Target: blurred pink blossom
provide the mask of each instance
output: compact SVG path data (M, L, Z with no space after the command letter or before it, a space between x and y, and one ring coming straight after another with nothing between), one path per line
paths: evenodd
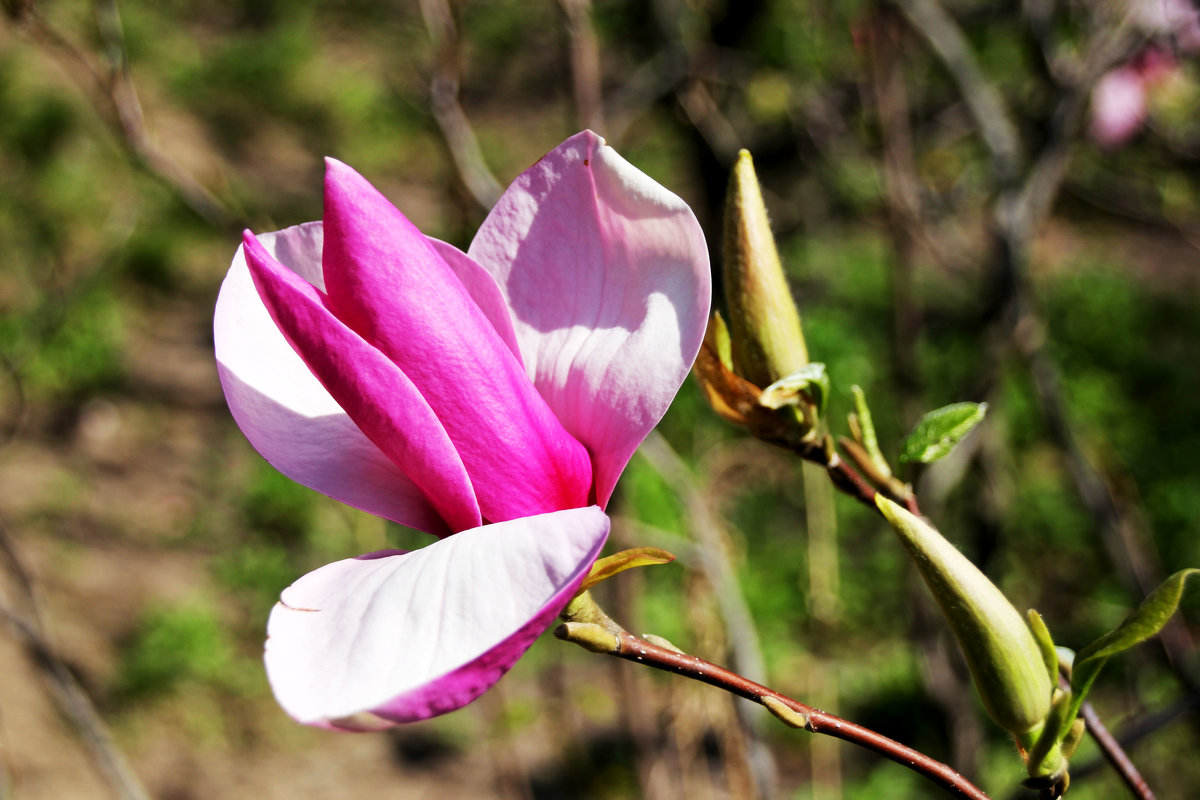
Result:
M1186 52L1194 51L1200 44L1200 13L1190 0L1140 0L1130 4L1129 12L1136 26L1147 35L1160 38L1171 37L1177 49Z
M571 598L606 539L610 523L602 510L631 454L664 413L686 374L703 338L710 298L709 264L703 234L687 205L626 162L593 133L571 137L516 179L492 210L466 253L423 235L364 178L340 162L327 162L324 220L258 236L247 232L219 295L214 322L217 365L230 410L248 439L265 458L289 477L358 508L441 537L419 551L378 553L336 562L306 575L285 591L269 619L265 663L276 698L289 714L307 724L350 730L372 729L444 713L470 702L500 678Z
M1098 81L1092 92L1089 131L1091 138L1104 149L1116 149L1128 142L1140 131L1147 118L1150 93L1179 70L1178 63L1172 53L1151 44L1123 65L1108 72Z
M1120 148L1139 132L1147 119L1150 93L1179 72L1177 56L1191 54L1200 50L1200 13L1191 0L1135 0L1128 8L1133 25L1155 41L1143 48L1130 60L1105 74L1097 83L1092 92L1089 131L1091 138L1104 149Z

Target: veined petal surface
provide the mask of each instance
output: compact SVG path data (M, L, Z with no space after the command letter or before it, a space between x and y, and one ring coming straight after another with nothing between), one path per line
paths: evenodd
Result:
M587 505L592 487L591 461L586 450L561 424L530 381L520 361L457 276L429 241L385 197L348 166L328 159L326 171L323 268L328 308L343 322L392 360L409 378L444 425L470 475L485 520L498 521Z
M618 477L633 452L665 412L689 370L704 335L712 286L706 244L696 219L686 204L625 161L597 135L587 130L567 140L516 179L486 219L467 252L494 275L509 304L528 374L564 426L592 452L598 503L606 504Z
M231 413L251 444L273 466L295 481L362 510L426 531L441 534L449 532L445 521L408 476L359 429L294 351L271 318L256 289L246 263L243 250L240 246L218 296L214 318L214 343L219 376ZM322 227L318 221L257 237L266 252L317 288L321 287Z
M280 705L297 720L308 724L348 729L377 728L384 721L396 723L423 719L464 706L492 685L511 667L574 594L607 537L610 521L594 505L470 529L408 554L368 556L336 562L304 576L283 593L269 620L265 659L269 679Z

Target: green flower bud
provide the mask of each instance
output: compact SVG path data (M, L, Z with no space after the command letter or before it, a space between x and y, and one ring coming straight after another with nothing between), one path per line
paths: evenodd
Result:
M959 642L978 691L989 714L996 723L1014 735L1023 750L1027 750L1040 732L1050 711L1054 687L1040 648L1024 619L991 581L931 525L878 494L875 501L910 553Z
M787 285L772 233L750 153L741 149L732 173L726 200L724 227L724 281L733 351L734 372L758 387L764 387L805 367L808 357L798 312Z

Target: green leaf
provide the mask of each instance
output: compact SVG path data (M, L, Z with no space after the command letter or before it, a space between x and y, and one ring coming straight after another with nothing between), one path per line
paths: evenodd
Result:
M948 405L925 414L917 423L901 444L900 462L930 463L945 456L984 418L987 408L987 403L962 402Z
M871 414L865 398L865 394L860 386L854 385L850 387L855 408L854 415L857 421L858 429L861 439L860 443L863 447L877 470L885 477L890 477L892 472L878 445L878 441Z
M1030 628L1042 652L1042 657L1053 685L1057 685L1059 674L1057 651L1049 631L1041 615L1035 609L1028 609L1027 614L1027 620Z
M715 348L720 363L729 371L733 372L732 347L731 337L727 325L719 311L714 311L710 319L710 327Z
M588 590L597 584L631 568L669 563L676 559L675 555L663 549L652 547L639 547L625 550L597 560L593 565L588 575L580 586L579 593Z
M1067 719L1073 720L1097 676L1109 657L1125 650L1145 640L1158 633L1177 609L1188 578L1200 573L1200 569L1191 568L1179 571L1168 578L1158 587L1113 631L1097 639L1076 654L1072 670L1071 685L1073 695L1071 713Z
M803 400L817 407L819 413L824 413L825 406L831 390L831 384L824 364L819 362L810 362L799 370L776 381L764 389L759 401L760 405L775 410L789 405L796 406Z
M1113 631L1099 638L1081 650L1076 657L1076 664L1093 658L1108 657L1124 650L1156 634L1174 613L1178 607L1187 579L1193 575L1200 574L1200 568L1183 569L1169 577L1158 587Z

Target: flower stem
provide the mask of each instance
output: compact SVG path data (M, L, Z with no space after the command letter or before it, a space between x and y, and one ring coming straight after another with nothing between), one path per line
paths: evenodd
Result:
M1081 715L1085 721L1088 731L1096 742L1105 758L1116 770L1134 797L1140 800L1155 800L1155 795L1127 754L1103 723L1090 702L1084 702L1081 708Z
M817 440L786 445L787 448L804 460L817 464L825 468L835 488L858 501L879 514L875 501L875 495L881 491L885 496L902 505L911 513L920 517L920 510L915 497L911 492L901 494L884 485L878 489L865 479L847 460L842 458L832 446Z
M554 630L558 638L578 643L595 653L598 638L611 643L608 654L705 683L760 704L789 726L834 737L866 748L924 776L956 796L980 800L987 800L989 796L950 767L867 728L802 703L710 662L646 640L619 629L615 631L607 625L569 621Z

